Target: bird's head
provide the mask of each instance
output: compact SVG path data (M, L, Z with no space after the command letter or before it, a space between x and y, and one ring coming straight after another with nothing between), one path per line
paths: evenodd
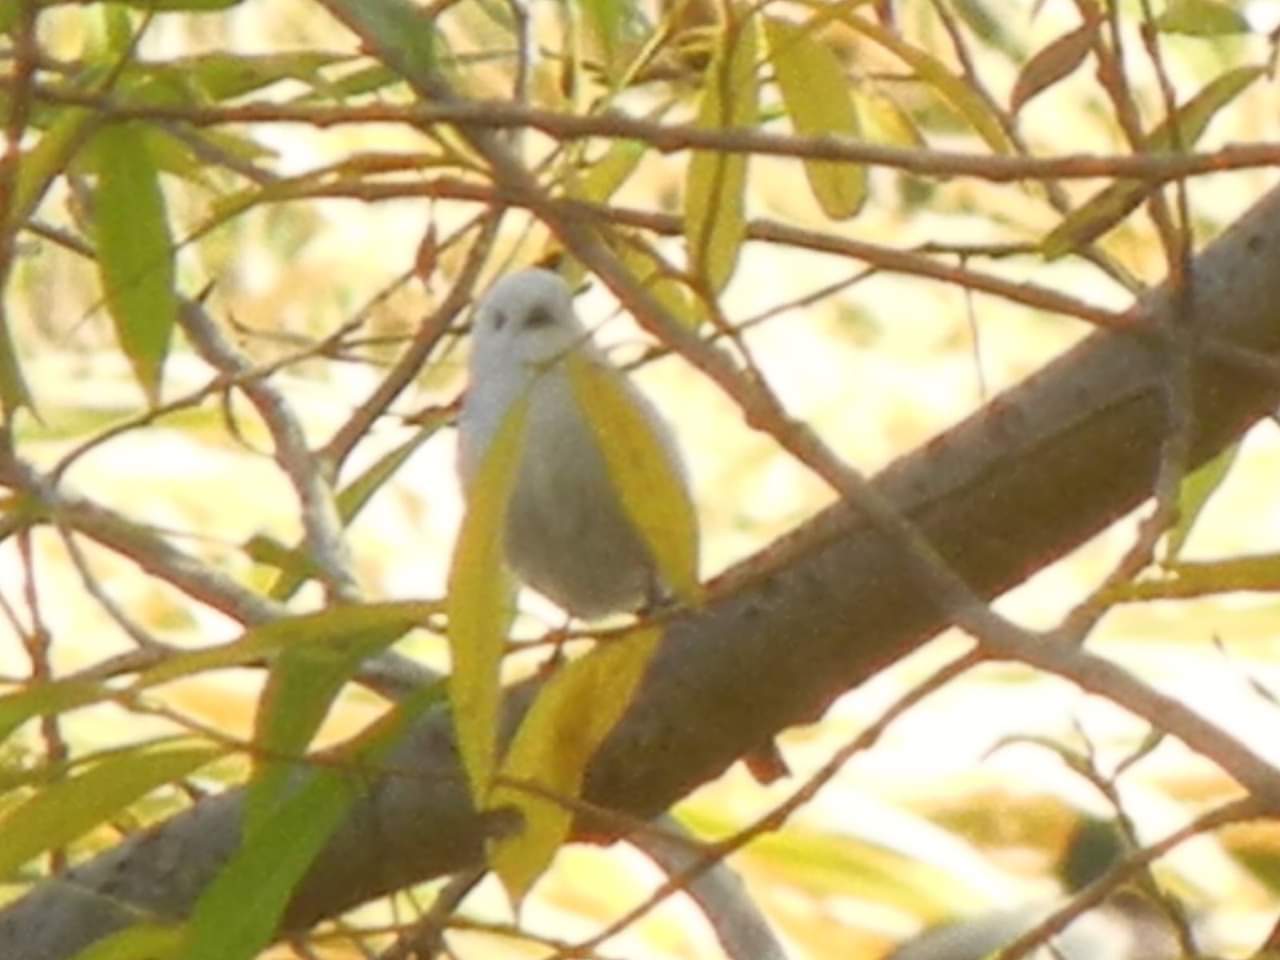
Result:
M559 357L588 343L589 336L574 312L571 289L558 275L547 270L534 268L524 270L505 276L493 285L475 307L472 324L472 372L498 372L505 368L536 367L549 364Z

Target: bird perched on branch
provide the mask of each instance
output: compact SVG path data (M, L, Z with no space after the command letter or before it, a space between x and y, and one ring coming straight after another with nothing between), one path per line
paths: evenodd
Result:
M643 393L605 358L575 314L570 288L555 272L529 268L501 278L485 295L474 312L469 386L459 420L461 478L470 496L480 464L514 403L526 397L528 406L520 461L509 501L505 541L507 562L519 579L573 615L589 620L617 612L630 612L654 601L674 586L662 573L653 547L636 523L636 504L626 504L622 487L608 464L599 431L626 431L641 423L655 442L647 448L665 459L666 474L675 480L662 495L683 499L683 509L667 511L676 523L687 517L686 529L667 530L665 535L688 540L696 563L697 529L684 464L670 427ZM631 424L601 422L602 410L587 411L569 368L575 360L606 381L612 395L631 411Z

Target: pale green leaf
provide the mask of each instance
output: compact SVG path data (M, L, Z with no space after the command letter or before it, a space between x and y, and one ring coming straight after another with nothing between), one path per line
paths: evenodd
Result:
M684 227L691 269L706 280L712 293L723 289L733 274L746 231L744 206L748 158L745 154L696 149L689 163L685 186ZM737 21L721 32L717 47L705 74L702 96L695 124L700 128L720 130L753 126L757 121L756 31L750 22Z
M1133 210L1155 189L1155 185L1139 181L1119 181L1102 190L1064 218L1062 222L1041 241L1041 253L1047 259L1052 260L1096 239L1117 224ZM1189 148L1200 138L1216 113L1265 73L1265 68L1250 66L1229 70L1218 76L1178 110L1172 123L1168 118L1148 136L1144 145L1147 151L1154 153Z
M132 695L154 686L212 670L227 669L260 661L297 644L339 644L348 636L381 630L402 632L440 612L441 604L402 601L348 606L278 620L249 629L236 641L186 653L174 654L156 666L141 672L124 692ZM18 725L35 717L52 715L119 697L122 693L117 685L77 679L68 679L28 686L0 698L0 740L6 738Z
M327 611L310 624L313 633L325 636L323 643L310 636L308 642L291 644L277 655L260 699L255 719L254 744L261 759L247 795L244 833L253 836L286 794L292 774L322 724L339 692L363 661L398 640L415 622L399 617L359 628L354 621L367 621L365 614L346 615L356 607L339 607Z
M572 822L571 809L540 792L573 800L579 797L586 766L629 705L661 636L659 627L648 627L602 645L559 669L541 690L518 729L501 767L501 781L490 796L489 809L513 808L521 815L521 831L496 841L489 860L513 902L518 904L567 838ZM523 783L537 786L538 794L520 788Z
M637 284L649 291L658 302L664 306L671 315L691 328L697 328L706 317L701 304L694 292L676 276L672 275L654 252L649 249L644 239L638 235L619 239L609 244Z
M845 16L842 21L891 52L913 69L916 75L944 98L973 128L984 141L995 151L1002 154L1010 152L1011 144L998 119L978 93L973 90L965 79L952 73L941 61L923 49L913 46L880 25L862 17Z
M11 224L23 224L34 212L53 180L65 171L73 156L89 139L101 120L95 113L85 108L69 107L58 112L56 117L33 147L20 155L10 210Z
M1156 18L1156 26L1161 32L1201 36L1219 36L1252 32L1249 21L1234 5L1216 0L1169 0L1163 13Z
M1165 564L1175 563L1203 510L1229 474L1239 450L1239 443L1229 446L1183 478L1178 497L1178 520L1167 536L1163 560Z
M238 54L216 51L173 60L152 68L179 72L200 91L212 100L218 101L246 95L284 80L296 80L313 85L322 85L319 71L324 67L351 59L349 55L303 50L278 53L256 54Z
M663 581L684 603L697 604L702 592L697 575L698 531L696 514L686 486L675 463L642 410L626 392L625 383L615 371L595 363L581 353L572 353L565 358L566 369L580 408L586 412L595 439L605 459L612 482L628 516L651 551Z
M603 156L590 165L584 174L570 182L569 193L574 198L599 203L606 201L622 186L635 170L646 153L647 145L640 141L623 139L613 142Z
M850 93L850 84L839 61L829 48L815 39L810 28L767 16L763 21L770 59L783 102L796 132L803 135L833 134L856 138L861 134L857 111ZM867 173L864 165L811 159L804 161L804 169L815 198L829 218L838 219L853 217L861 208L867 196Z
M875 89L859 87L853 93L859 116L860 125L867 139L874 143L906 148L921 148L927 145L925 139L908 113L889 96Z
M507 635L514 613L515 584L505 563L505 539L509 502L518 475L524 444L529 400L527 392L514 400L489 446L467 493L467 507L452 557L448 585L448 634L452 663L449 691L460 754L478 808L489 790L496 760L498 719L501 699L500 668Z
M113 755L92 765L84 772L47 784L9 812L0 822L0 878L8 878L24 863L43 852L64 846L118 814L125 808L154 789L184 777L198 768L226 754L227 748L200 745L160 749L143 747Z
M99 163L98 182L93 204L94 236L102 284L118 338L149 401L158 401L162 370L177 316L178 299L175 287L174 248L158 174L139 127L133 124L112 124L95 136L95 154Z

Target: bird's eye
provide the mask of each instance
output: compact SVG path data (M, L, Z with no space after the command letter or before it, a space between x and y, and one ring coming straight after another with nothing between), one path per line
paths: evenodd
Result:
M533 329L551 326L553 323L553 317L550 311L543 307L534 307L524 318L524 327Z
M506 314L499 310L495 310L493 314L492 324L494 331L501 331L507 321L507 317Z

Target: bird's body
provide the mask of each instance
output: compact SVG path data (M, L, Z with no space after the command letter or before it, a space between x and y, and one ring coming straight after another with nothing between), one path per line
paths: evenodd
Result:
M650 426L675 475L684 482L683 464L669 427L649 401L627 377L608 363L574 315L570 290L558 276L545 270L524 270L501 279L485 296L475 311L469 387L459 420L461 478L466 489L471 487L484 456L514 402L525 395L528 405L521 457L509 503L505 544L508 564L521 580L575 616L590 620L614 612L635 610L663 588L651 551L627 513L563 361L574 353L611 379Z

